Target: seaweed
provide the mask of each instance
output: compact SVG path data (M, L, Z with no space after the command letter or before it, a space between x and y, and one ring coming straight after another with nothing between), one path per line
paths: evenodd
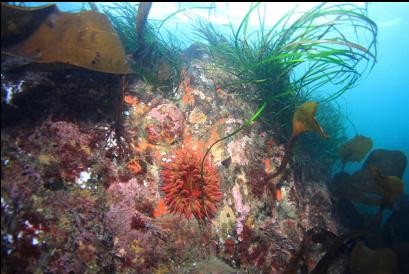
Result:
M356 136L347 142L341 145L340 149L339 150L339 155L341 159L342 163L341 173L342 172L343 172L345 168L346 163L349 162L358 162L362 160L371 149L373 144L373 142L371 138L366 137L362 135L356 135Z
M231 85L250 84L256 85L256 92L250 92L244 88L239 93L257 102L267 102L265 119L268 125L288 130L288 118L296 105L306 101L311 101L318 97L322 103L332 101L357 84L359 80L369 67L369 71L373 68L376 58L376 49L377 29L376 24L365 15L365 10L351 4L321 4L304 13L294 21L294 17L297 13L294 8L285 15L271 28L267 28L265 16L261 14L260 3L252 4L237 29L230 23L231 35L226 35L209 22L199 21L196 25L196 31L199 37L207 43L208 51L217 65L223 70L235 76L238 82ZM259 31L252 31L249 26L250 17L257 11L259 21ZM334 84L338 86L337 90L325 96L320 92L328 84ZM368 45L360 44L358 34L368 33L370 37ZM349 37L344 33L345 25L355 30L356 37ZM299 70L305 70L300 73L295 73Z
M103 11L108 17L124 45L130 64L134 71L148 83L164 87L166 91L170 92L179 86L183 76L181 73L183 67L187 67L187 63L182 54L182 50L184 45L175 34L163 28L164 24L169 20L179 14L194 8L180 8L175 12L160 20L154 20L147 17L151 6L145 3L136 4L127 2L119 2L109 6L103 6ZM210 7L196 7L193 9L210 9Z
M275 128L279 135L284 136L288 135L291 124L289 120L297 105L317 99L321 102L328 102L332 101L354 86L367 70L371 71L376 61L376 51L377 25L365 15L365 10L354 5L348 4L321 4L306 12L292 22L296 13L295 9L291 10L281 18L269 30L266 26L265 14L261 16L260 9L260 3L252 4L236 30L230 23L231 34L227 35L218 29L210 22L198 21L195 27L198 37L206 42L207 49L215 64L224 71L234 76L236 82L229 84L244 87L248 83L255 87L250 93L248 88L241 88L239 94L256 102L263 107L258 108L256 114L235 131L214 143L208 150L215 144L236 134L244 128L247 123L260 117L267 126ZM257 11L260 31L251 31L249 27L250 17ZM329 84L334 84L338 86L338 90L323 97L321 90ZM370 40L367 45L359 43L358 31L370 33ZM356 37L347 37L340 27L346 24L355 30ZM289 140L287 150L291 151L296 137ZM298 77L295 72L304 69ZM286 165L288 159L282 163L282 167ZM276 177L284 168L280 167ZM342 130L341 125L338 130Z

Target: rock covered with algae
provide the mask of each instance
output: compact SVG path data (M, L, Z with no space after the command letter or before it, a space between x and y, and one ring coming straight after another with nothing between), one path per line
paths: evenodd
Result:
M199 151L202 156L211 144L235 130L257 110L257 106L236 96L231 96L229 90L216 86L214 79L224 79L223 71L205 69L206 63L196 60L193 66L185 73L178 91L171 95L153 96L157 91L154 87L141 84L139 79L130 78L128 90L124 97L124 134L126 141L126 153L122 153L111 125L114 115L102 118L98 115L73 116L68 112L59 113L56 109L49 110L55 117L36 116L36 122L24 127L10 126L2 130L2 218L5 222L2 244L5 248L8 271L21 272L35 270L41 271L88 272L96 273L100 271L124 273L135 271L142 273L178 272L182 269L199 269L222 270L226 273L248 272L281 273L302 242L304 231L316 226L338 233L337 221L331 213L332 203L323 182L307 181L302 166L293 171L286 165L287 173L280 183L265 179L277 169L284 154L284 145L274 138L271 130L264 129L258 120L238 134L215 145L208 156L219 181L215 211L201 223L167 208L161 173L164 166L172 166L174 152L182 148ZM98 90L104 87L94 86L80 99L97 108L107 102L97 100ZM200 197L200 186L194 190L177 193L190 201ZM309 269L313 268L321 253L311 250ZM188 170L180 170L180 180L189 180ZM74 77L66 79L67 86L74 86L78 80ZM67 90L60 90L62 98L71 98ZM76 100L65 100L65 106L68 110ZM46 96L37 99L45 104L51 100ZM179 202L179 209L189 203Z
M144 120L145 130L147 135L146 139L153 144L170 144L174 143L177 139L181 137L183 130L183 125L184 117L182 112L173 104L161 104L148 112Z

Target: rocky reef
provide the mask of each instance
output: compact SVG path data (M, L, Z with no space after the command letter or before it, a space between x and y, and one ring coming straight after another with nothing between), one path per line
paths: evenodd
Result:
M102 120L100 115L72 115L52 109L29 119L24 118L30 111L57 99L46 91L48 84L58 90L62 97L78 97L82 105L89 104L98 109L110 104L95 94L108 94L107 88L94 83L91 88L76 78L60 79L55 72L40 85L46 95L34 98L30 105L21 103L39 86L27 84L6 112L9 117L16 115L20 118L3 125L1 142L2 180L2 264L5 273L29 273L33 272L64 273L130 272L145 273L194 273L198 265L224 273L248 272L282 273L302 243L306 231L316 227L339 234L339 227L333 212L331 199L323 181L306 180L302 165L292 169L288 164L286 175L273 182L267 178L278 169L284 154L284 145L274 138L274 132L264 129L257 121L238 134L214 145L203 169L217 184L202 186L200 176L200 157L212 143L237 129L257 107L217 86L212 79L223 71L207 71L205 60L194 60L190 68L183 72L183 77L178 89L171 94L165 94L135 78L129 80L124 99L124 138L127 142L125 152L120 150L112 127L113 113L107 113ZM308 253L307 268L314 268L323 252L317 248ZM66 110L77 101L58 101ZM76 85L81 92L68 94ZM196 160L196 170L188 169ZM173 185L167 183L175 178Z

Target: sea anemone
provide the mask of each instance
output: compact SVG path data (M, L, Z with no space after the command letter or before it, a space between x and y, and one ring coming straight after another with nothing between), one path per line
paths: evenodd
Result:
M202 223L207 219L212 219L217 211L217 204L221 199L221 193L219 187L219 182L217 172L215 168L208 159L204 164L204 181L202 186L201 175L201 166L202 154L188 148L181 148L176 150L173 157L165 161L162 165L163 169L161 173L162 185L161 190L166 194L164 200L170 212L176 214L185 215L189 220L193 214L198 221Z

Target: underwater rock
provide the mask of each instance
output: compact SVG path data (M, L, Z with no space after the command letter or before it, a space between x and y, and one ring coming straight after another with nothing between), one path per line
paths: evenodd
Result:
M166 81L170 79L172 75L172 70L171 66L167 63L160 63L158 66L157 76L157 80L160 82Z
M378 149L371 152L366 160L363 165L364 168L372 165L379 169L380 172L385 176L396 176L402 178L404 172L407 164L407 159L405 155L400 151L390 150Z
M227 148L228 153L231 157L231 162L236 165L246 165L249 163L248 150L248 146L251 145L252 140L249 136L244 136L228 143Z
M50 190L55 191L60 190L64 187L64 183L61 179L57 179L53 178L45 182L44 187Z
M81 132L80 128L76 124L64 121L57 121L51 123L49 127L50 131L55 134L57 141L61 147L68 146L75 146L80 147L89 145L91 138L90 134L85 134Z
M352 230L359 229L363 227L365 223L364 222L363 214L362 216L355 207L350 200L342 198L343 199L338 199L338 200L335 205L335 209L339 218L341 223L348 228Z
M207 118L207 116L197 107L195 107L191 112L188 119L189 123L194 124L203 124L206 122Z
M339 198L347 198L346 196L346 192L345 188L347 187L345 182L346 182L350 181L352 176L347 173L344 172L340 173L336 173L330 182L328 182L328 188L331 193L335 196Z
M239 272L235 269L232 268L228 265L216 258L216 257L212 256L206 260L200 261L196 263L195 262L193 266L186 267L177 271L180 273L198 274L203 273L223 273L227 274L242 273L246 273L243 271L244 272L240 271Z
M236 211L239 217L237 217L236 222L236 229L237 233L239 236L239 240L243 240L242 234L243 230L243 224L246 219L246 218L250 211L250 207L248 204L244 204L240 190L239 184L235 184L235 185L232 190L232 194L234 198Z
M222 240L226 239L233 233L235 226L236 221L236 217L234 212L232 208L225 203L223 207L219 210L219 214L217 216L213 221L214 226L219 227L223 229L223 234L219 236Z
M181 137L183 132L183 126L184 116L182 112L178 109L176 105L172 104L162 104L150 110L144 120L144 127L147 135L146 139L153 144L170 144L174 143L177 139Z
M114 247L112 252L115 252L117 257L129 262L130 266L134 268L136 272L140 273L155 264L155 261L151 262L150 259L156 253L158 249L163 248L160 244L162 235L157 226L153 224L152 219L141 212L137 211L138 204L143 203L151 203L156 196L156 191L151 189L134 178L126 182L113 182L107 191L110 206L105 215L104 222L107 230L114 239Z
M200 43L194 43L191 45L186 49L182 52L182 57L183 57L189 60L198 59L200 59L204 57L206 53L206 50L204 45Z

